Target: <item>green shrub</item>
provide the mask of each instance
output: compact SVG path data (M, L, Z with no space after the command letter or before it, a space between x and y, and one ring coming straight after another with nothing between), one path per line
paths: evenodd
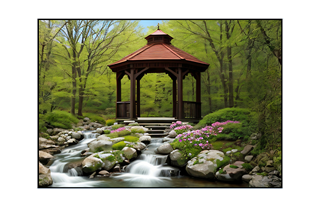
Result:
M71 129L72 127L72 123L78 123L79 121L76 117L67 112L63 111L58 111L56 110L47 114L46 114L45 118L47 122L51 125L55 127L66 129Z
M109 126L113 125L115 123L115 119L109 119L107 120L106 121L106 125Z
M108 134L108 137L113 138L115 138L120 137L118 133L119 132L116 132Z
M110 134L110 130L104 130L104 134Z
M126 125L122 124L117 124L112 126L112 130L115 130L121 127L124 127Z
M124 137L124 136L132 134L131 133L131 132L127 130L123 130L119 132L118 133L119 138L120 137Z
M39 114L39 132L45 132L47 129L45 125L45 116L43 114Z
M101 124L104 125L106 124L106 122L104 118L96 114L90 113L84 113L84 116L89 118L91 122L95 122L96 121Z
M140 133L144 134L146 132L142 129L131 129L131 133Z
M47 138L45 139L50 139L51 137L46 133L42 133L44 132L40 133L40 137Z
M136 142L140 139L138 137L132 136L125 136L124 139L125 137L124 141L135 142Z
M231 168L237 169L239 167L235 165L230 165L230 169Z
M248 172L250 172L253 168L251 164L247 163L243 163L242 165L244 169Z
M122 150L126 145L127 144L123 141L116 143L112 145L112 149L115 150Z
M239 108L225 108L209 114L204 117L198 124L199 126L203 127L207 125L211 125L212 123L219 122L223 122L228 120L235 121L239 121L240 123L241 124L236 124L230 123L226 125L223 126L224 130L223 128L222 134L218 134L217 138L220 139L226 138L228 140L233 140L238 138L238 137L246 139L248 139L253 132L256 132L257 128L257 115L255 112L251 112L249 109Z

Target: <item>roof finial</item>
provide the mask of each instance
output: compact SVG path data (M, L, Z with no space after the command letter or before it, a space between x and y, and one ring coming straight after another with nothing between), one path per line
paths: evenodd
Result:
M158 31L159 29L159 22L158 25L157 24L158 27Z

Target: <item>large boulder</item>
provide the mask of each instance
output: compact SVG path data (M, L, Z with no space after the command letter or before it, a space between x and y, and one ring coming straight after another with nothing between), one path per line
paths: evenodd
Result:
M224 157L224 153L220 151L216 150L203 150L195 157L188 161L186 168L187 173L192 176L202 178L210 179L214 179L217 168L217 163L216 163L218 159L222 161Z
M175 150L173 150L170 154L171 165L179 167L184 167L187 163L188 160L182 157L182 156L181 152L177 149Z
M173 151L173 150L172 146L168 143L165 143L163 144L156 149L156 152L159 154L168 154Z
M99 140L95 140L89 143L88 142L89 151L91 152L104 151L108 151L112 149L112 144L114 143L110 140L105 140L101 139Z
M49 169L44 166L39 162L39 187L46 187L52 185L53 181L51 177L50 170L51 169Z
M125 147L121 150L124 152L125 159L126 158L129 160L133 159L137 157L137 151L133 148L129 147Z
M92 155L86 158L82 161L82 170L85 174L89 174L94 172L97 171L97 170L102 168L104 164L102 160L98 158L94 157L97 154L92 154Z
M240 161L237 161L231 165L238 167L236 168L232 168L230 164L224 167L223 169L223 173L221 174L220 175L219 170L216 174L216 176L217 180L231 182L237 181L241 181L242 177L246 172L246 171L242 166L242 164L245 162Z
M44 165L46 165L49 161L52 157L53 158L54 157L50 154L46 152L40 151L39 152L39 161Z
M146 133L148 130L149 129L142 126L132 126L131 129L141 129L145 131Z
M76 144L79 142L75 139L73 138L70 139L66 142L71 145Z
M138 151L140 151L146 148L146 145L145 144L141 142L138 142L134 144L133 147L135 149Z
M149 136L143 135L145 136L141 136L139 139L139 141L144 143L147 144L151 142L151 136Z
M248 174L246 174L242 176L242 180L245 182L249 183L252 179L253 176Z
M177 135L177 133L173 130L171 130L168 135L169 138L175 138Z
M59 133L64 131L64 129L58 128L54 128L52 132L52 135L60 134Z

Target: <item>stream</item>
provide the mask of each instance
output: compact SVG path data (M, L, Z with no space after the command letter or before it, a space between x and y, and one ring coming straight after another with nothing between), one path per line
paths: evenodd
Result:
M161 155L153 153L155 149L162 144L162 138L152 138L152 139L146 150L141 153L136 160L135 160L127 166L125 172L119 173L114 173L109 177L104 177L91 179L87 176L82 176L81 170L77 170L76 168L66 169L66 165L69 163L82 161L85 157L81 157L81 151L88 148L87 144L96 138L96 134L89 132L83 132L84 138L77 144L63 149L61 153L54 155L54 159L50 167L53 184L49 187L132 187L193 187L191 188L200 187L248 187L248 183L227 183L194 178L186 175L181 175L179 169L175 167L169 166L165 163L168 155Z

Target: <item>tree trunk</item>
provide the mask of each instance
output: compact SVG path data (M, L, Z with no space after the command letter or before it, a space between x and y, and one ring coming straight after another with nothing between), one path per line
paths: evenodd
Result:
M228 64L229 82L228 86L229 90L229 107L233 107L234 105L233 88L233 76L232 59L232 50L231 46L227 46L227 50ZM229 24L225 20L226 27L225 27L227 39L229 40L230 38L229 28Z
M71 106L71 114L74 115L75 115L75 105L76 89L76 71L77 73L76 68L76 56L75 52L73 52L73 56L72 71L72 89Z

